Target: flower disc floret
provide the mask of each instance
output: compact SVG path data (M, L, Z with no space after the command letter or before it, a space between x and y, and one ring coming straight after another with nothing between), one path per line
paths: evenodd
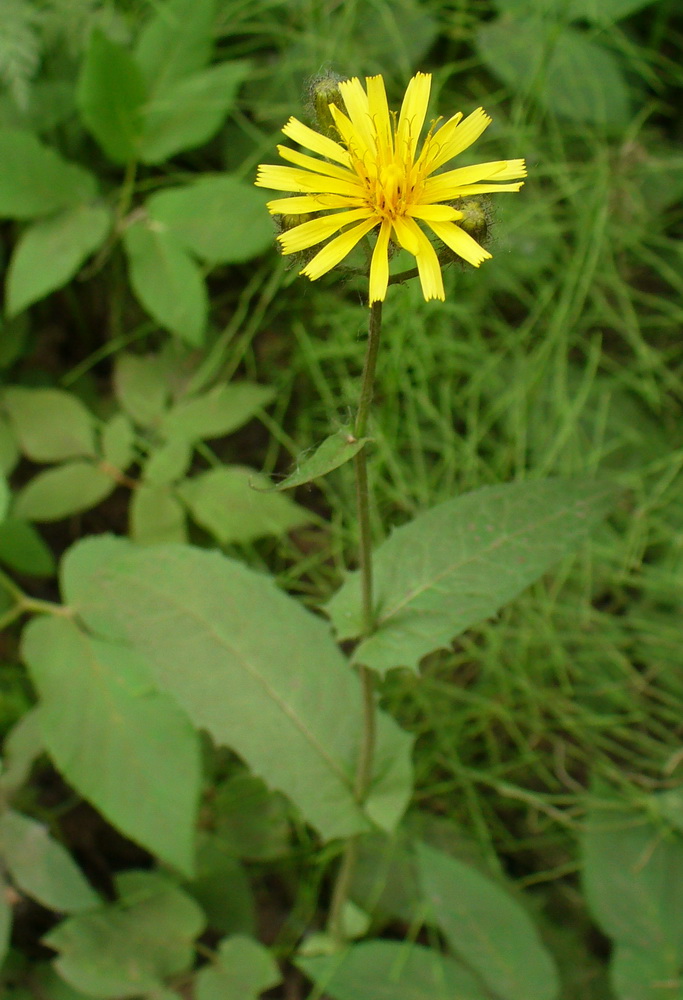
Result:
M385 300L389 279L389 244L393 242L414 255L425 299L445 299L440 260L424 226L458 256L476 267L492 255L457 223L464 215L448 202L489 192L520 190L527 170L522 159L496 161L442 171L442 167L475 142L492 121L480 107L466 118L460 112L441 125L433 123L419 151L418 144L427 114L432 75L419 73L409 82L398 117L389 110L382 76L367 77L365 90L357 77L338 84L346 112L331 103L328 108L341 141L325 136L291 117L282 130L286 137L318 156L312 156L283 145L277 146L280 156L294 166L260 165L256 185L292 194L267 203L271 214L316 216L278 235L283 254L297 253L325 243L300 272L314 281L340 263L365 235L377 230L370 268L369 303Z

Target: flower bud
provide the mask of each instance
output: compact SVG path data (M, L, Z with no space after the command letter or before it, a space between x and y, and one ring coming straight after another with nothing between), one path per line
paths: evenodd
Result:
M311 109L320 132L329 137L338 140L339 134L329 107L332 103L341 110L346 111L343 99L338 85L344 78L332 72L329 72L311 79L309 86L309 94Z
M451 203L453 207L463 214L462 218L456 221L456 225L473 237L480 245L485 246L488 241L489 229L491 222L491 200L485 196L473 196L457 199Z

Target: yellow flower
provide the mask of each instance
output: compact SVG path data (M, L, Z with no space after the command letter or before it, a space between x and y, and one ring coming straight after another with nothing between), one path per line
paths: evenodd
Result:
M464 119L460 112L440 126L434 122L418 153L418 141L426 116L431 86L431 74L418 73L409 83L398 118L389 110L382 76L366 77L367 91L357 77L338 83L347 114L331 103L329 109L342 142L336 142L290 117L282 133L324 159L319 159L280 145L278 151L282 158L297 166L261 165L255 182L258 186L291 193L298 192L301 196L276 199L267 204L271 213L294 216L325 212L278 235L284 255L303 251L333 236L300 272L314 281L342 261L363 237L379 226L370 266L369 302L384 301L389 279L388 251L390 239L415 256L425 300L445 298L440 263L431 241L417 220L423 223L456 254L476 267L491 255L456 223L464 214L447 203L455 199L496 191L518 191L527 172L523 159L496 161L438 172L441 167L472 144L492 121L481 107Z

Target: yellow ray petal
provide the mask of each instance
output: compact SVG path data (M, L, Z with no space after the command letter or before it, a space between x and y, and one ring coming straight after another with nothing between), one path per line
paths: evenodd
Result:
M491 254L477 243L468 233L452 223L428 222L428 224L434 232L448 247L465 260L477 268L485 260L491 258Z
M275 199L266 204L271 214L277 214L296 215L332 209L358 207L365 202L360 198L352 198L341 195L312 194L298 197Z
M478 108L462 121L456 121L457 116L449 120L433 137L433 142L435 154L426 166L430 172L434 171L474 143L491 123L492 119L484 112L483 108Z
M506 184L479 184L465 185L454 189L455 193L447 195L451 199L461 197L467 197L479 194L495 192L518 192L524 184L524 180L519 182Z
M312 280L316 280L337 265L377 223L375 219L371 219L338 236L319 251L300 273L308 277Z
M416 236L418 243L419 251L416 257L418 272L425 300L438 299L443 301L445 297L441 268L437 255L430 241L415 222L410 220L416 231Z
M431 74L417 73L410 81L406 90L399 117L396 140L396 147L398 155L409 161L413 160L417 142L423 126L427 111L431 87Z
M366 78L369 112L377 140L378 155L386 162L393 152L393 145L391 127L391 121L383 78L380 75Z
M282 159L287 160L307 170L317 173L347 181L354 181L356 175L348 169L310 156L299 152L283 145L278 145L277 149Z
M389 277L388 246L391 229L391 222L384 220L380 229L372 256L369 280L369 304L379 301L383 301L386 295Z
M489 180L501 181L518 179L526 176L526 168L523 160L515 160L507 161L503 160L479 164L458 168L430 177L425 181L422 198L426 202L446 200L458 196L452 193L455 189L459 189L468 184Z
M301 251L326 239L344 226L368 217L369 210L362 208L326 216L303 223L278 235L277 239L280 243L283 255Z
M302 123L292 116L282 130L285 135L310 150L335 161L344 166L350 166L350 159L346 150L340 145L331 139L315 131Z
M442 221L440 222L454 221L463 217L463 213L448 205L426 204L410 205L406 210L406 214L413 218L421 219L427 221Z
M295 192L324 193L346 195L353 197L360 197L365 193L359 181L343 181L336 178L325 177L302 169L284 166L267 164L259 166L255 185L262 187L288 192Z
M339 87L350 120L355 131L365 148L374 155L376 154L376 144L374 130L370 114L368 97L358 77L340 82Z
M392 219L393 228L400 245L409 252L415 256L419 250L419 244L415 234L415 230L419 231L419 227L410 219L399 216Z

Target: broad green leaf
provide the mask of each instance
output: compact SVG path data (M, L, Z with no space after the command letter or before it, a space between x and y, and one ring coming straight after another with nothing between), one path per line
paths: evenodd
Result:
M269 479L246 467L234 465L218 467L187 480L178 487L178 494L187 505L194 520L208 531L222 544L233 542L245 543L267 535L279 536L312 520L312 515L305 509L287 498L269 492Z
M107 537L87 540L72 548L63 563L65 598L88 625L102 635L108 626L113 637L127 636L134 649L148 659L158 684L177 700L198 728L206 729L217 743L232 747L268 785L285 793L326 838L346 836L370 828L353 797L353 778L360 739L358 720L361 712L361 686L331 637L326 623L276 588L273 581L218 553L174 545L141 550ZM410 737L380 712L374 781L365 811L380 825L391 830L401 816L411 792Z
M166 414L160 426L160 433L168 439L181 437L189 441L196 441L220 437L228 434L245 424L274 398L274 389L246 381L217 385L201 395L181 400Z
M145 98L145 88L139 68L128 52L121 46L107 38L100 30L96 29L92 32L83 63L77 91L77 99L82 120L109 158L116 163L125 164L138 158L143 127L142 111Z
M8 1000L36 1000L36 995L42 1000L92 1000L92 996L76 990L62 979L51 964L31 962L30 979L30 988L14 990Z
M681 979L681 957L670 952L661 952L649 946L641 947L633 947L617 943L612 952L609 971L611 985L617 1000L683 1000L683 983ZM680 923L680 914L676 918Z
M50 836L46 826L17 812L9 810L0 817L0 846L6 866L14 882L20 890L50 909L64 913L77 913L99 906L101 901L64 847Z
M9 900L8 886L0 872L0 966L2 965L8 952L13 920L13 915L11 906Z
M280 794L270 792L260 779L246 773L236 775L217 787L211 801L211 828L222 850L230 856L247 860L271 860L287 853L291 834L286 800Z
M182 436L171 438L151 453L143 468L143 477L146 483L151 486L165 486L183 478L189 469L193 454L193 444Z
M134 430L128 417L123 413L116 413L107 422L102 430L101 441L102 454L104 461L116 471L125 471L130 465L135 457L134 436Z
M355 660L383 673L394 667L416 668L424 655L448 644L461 632L492 615L585 539L589 531L607 513L618 495L612 486L599 481L557 479L486 487L440 504L395 531L378 549L374 557L377 631L359 645L354 655ZM363 629L359 573L352 574L327 607L340 639L357 637Z
M13 513L17 518L40 522L54 521L95 507L114 491L116 484L115 480L93 464L83 461L74 461L40 472L21 489L14 502Z
M245 262L262 253L273 245L273 226L265 207L266 198L252 185L231 175L203 176L193 184L166 190L152 196L146 204L152 218L171 233L189 251L210 264Z
M138 652L122 645L88 637L70 620L53 617L33 620L24 632L23 653L40 697L40 723L48 752L68 782L120 830L169 863L186 872L192 869L194 823L199 793L200 767L197 737L181 710L167 695L154 689L146 664Z
M182 972L190 967L194 953L193 942L204 926L204 918L197 904L184 892L160 874L145 872L127 872L117 877L120 900L97 911L69 918L60 924L43 938L44 943L59 952L54 965L66 981L89 995L104 998L136 998L161 986L166 977Z
M0 217L16 219L30 219L56 212L91 200L95 194L96 188L94 177L84 169L61 158L57 152L40 142L32 133L16 129L0 129Z
M49 577L55 574L56 568L52 552L32 525L26 522L11 517L0 524L0 562L19 573L40 577Z
M425 845L417 845L417 857L423 896L429 907L430 919L441 928L453 952L478 974L493 994L509 1000L555 1000L559 992L559 980L553 960L543 945L526 910L503 889L471 867L452 857Z
M618 61L610 51L572 27L562 28L536 17L515 19L505 18L481 24L477 30L476 40L481 57L491 71L514 90L536 97L551 112L574 120L601 126L618 127L628 122L630 113L627 84Z
M489 1000L490 995L470 972L452 958L417 944L378 940L356 944L335 955L298 958L296 964L317 986L325 995L337 1000L370 1000L482 1000Z
M84 262L104 241L111 225L110 211L105 207L83 204L63 210L60 214L36 222L23 232L16 245L10 261L6 281L7 313L10 317L16 315L33 303L66 284L76 273Z
M135 50L135 58L151 93L164 92L171 84L203 68L210 58L213 45L213 30L216 13L216 0L172 0L157 8L140 33Z
M281 975L274 960L266 948L258 942L245 936L239 935L220 941L215 961L201 968L196 977L196 1000L256 1000L262 992L281 983Z
M204 336L208 307L207 291L201 273L193 260L172 236L159 230L150 220L139 220L126 230L123 241L128 258L130 282L140 303L161 326L176 334L193 347L201 346Z
M654 976L649 988L660 978L665 967L668 973L662 979L677 979L683 966L683 837L676 833L663 831L661 823L654 825L641 813L595 808L588 814L583 841L583 885L588 904L601 929L631 955L623 955L621 968L637 963L642 970L649 968ZM633 997L652 996L642 990ZM620 987L619 997L628 996Z
M143 427L152 427L159 421L166 408L169 392L162 359L157 354L141 355L122 353L116 357L113 378L115 394L121 405L134 422Z
M198 835L196 877L191 881L185 883L184 887L198 901L206 916L208 926L214 931L224 934L241 934L254 935L256 931L255 903L249 879L242 864L226 852L221 841L212 834L200 830Z
M95 441L92 415L75 395L62 390L46 388L27 388L12 385L3 391L2 404L9 418L22 451L27 457L36 462L54 462L69 458L90 457L95 456Z
M555 0L556 3L565 3L568 9L568 16L577 20L586 20L596 24L609 25L630 16L640 10L652 5L657 0Z
M233 104L238 89L248 73L250 65L242 60L215 65L180 80L154 95L145 107L144 132L140 146L140 157L144 163L151 164L161 163L179 152L197 147L205 143L216 133Z
M678 832L683 834L683 785L670 790L652 795L650 802L655 812L675 828Z
M299 462L296 470L272 488L279 491L292 488L305 484L323 476L354 458L370 439L366 438L357 439L353 436L351 428L345 427L340 429L320 444L311 455Z
M44 747L40 728L38 707L34 706L17 721L4 739L3 748L2 769L0 773L0 785L4 793L10 796L28 780L34 763L44 751Z
M187 540L186 513L182 505L172 494L167 487L162 486L158 487L141 484L133 493L129 509L130 534L133 541L142 545L154 545L175 542L183 542Z

